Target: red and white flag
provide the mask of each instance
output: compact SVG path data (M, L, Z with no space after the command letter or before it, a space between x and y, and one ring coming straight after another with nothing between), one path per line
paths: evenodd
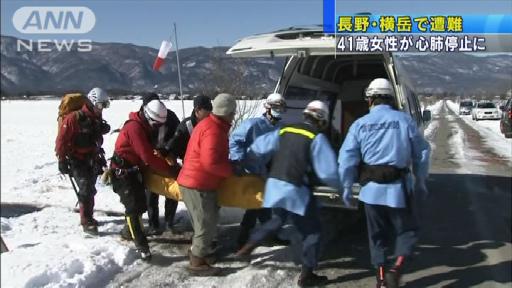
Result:
M163 63L169 51L171 50L172 44L171 42L164 40L162 43L158 53L157 57L154 62L153 67L153 69L158 71Z

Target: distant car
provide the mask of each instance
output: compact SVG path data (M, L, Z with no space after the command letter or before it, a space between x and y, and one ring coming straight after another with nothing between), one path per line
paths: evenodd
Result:
M508 99L508 100L504 106L501 114L500 127L501 132L503 133L506 138L512 138L512 97Z
M495 120L499 120L500 118L500 114L499 110L494 103L490 102L478 102L474 108L472 110L472 119L477 121L480 120L488 119Z
M466 101L461 101L459 104L459 115L471 115L471 112L473 107L473 103L472 101L464 100Z

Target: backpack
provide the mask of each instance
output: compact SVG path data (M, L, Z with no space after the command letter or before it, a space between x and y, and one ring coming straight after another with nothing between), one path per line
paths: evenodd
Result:
M59 107L57 122L58 120L58 128L60 129L62 122L66 115L75 111L77 111L81 109L83 105L89 101L87 97L80 93L68 93L70 94L65 94L61 100Z

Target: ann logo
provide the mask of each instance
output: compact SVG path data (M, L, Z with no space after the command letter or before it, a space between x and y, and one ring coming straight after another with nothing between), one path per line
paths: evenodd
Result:
M28 34L81 34L89 32L95 26L95 15L89 8L85 7L22 7L15 12L13 18L14 27L21 33Z

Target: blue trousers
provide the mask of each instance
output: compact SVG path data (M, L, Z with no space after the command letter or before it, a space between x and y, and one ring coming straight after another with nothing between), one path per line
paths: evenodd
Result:
M319 218L319 210L316 204L314 197L312 197L306 208L306 212L304 216L299 215L288 211L282 208L276 208L272 209L273 214L271 219L260 226L255 228L251 234L248 243L259 245L268 238L275 236L288 219L290 220L300 233L302 237L302 264L303 268L314 270L317 266L320 255L321 229L321 222Z
M380 205L365 204L365 209L367 221L369 244L372 264L377 267L386 265L386 248L394 243L394 256L410 256L417 241L417 227L415 218L408 208L396 208Z

